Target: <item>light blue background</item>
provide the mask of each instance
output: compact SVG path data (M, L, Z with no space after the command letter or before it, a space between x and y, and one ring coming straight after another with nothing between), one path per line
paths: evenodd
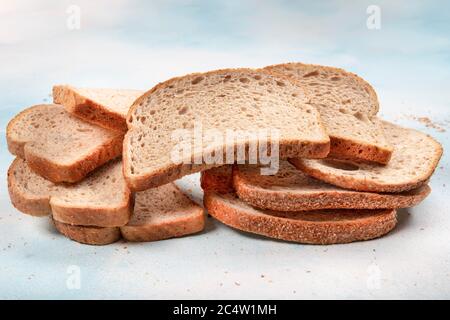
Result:
M289 61L298 61L338 66L357 73L370 82L378 92L382 116L389 120L422 130L434 136L448 149L450 124L450 7L448 1L165 1L14 1L0 0L0 127L4 136L6 124L13 115L27 106L51 101L51 86L58 83L67 83L80 86L148 89L158 82L184 73L227 67L257 67ZM425 202L416 208L400 212L400 224L398 230L379 240L342 246L323 247L294 245L240 234L208 219L207 231L194 237L144 244L117 244L106 247L89 247L70 242L54 232L46 219L37 219L22 215L10 206L6 186L6 172L11 159L3 136L1 140L0 164L2 184L0 190L0 298L359 298L450 298L450 231L448 158L445 153L431 183L433 192ZM72 264L80 266L82 273L82 289L67 290L67 267ZM368 30L366 8L373 4L381 8L381 30ZM81 29L72 31L67 26L69 5L78 5L81 10ZM193 189L194 197L201 198L196 175L185 179L179 184ZM416 121L412 117L428 117L446 131L441 132ZM370 285L374 269L379 276L378 286Z

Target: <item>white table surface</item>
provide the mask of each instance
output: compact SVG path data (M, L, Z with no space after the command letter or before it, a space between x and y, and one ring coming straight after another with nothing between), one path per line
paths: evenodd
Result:
M8 153L4 137L0 142L0 218L0 299L76 299L107 298L166 299L229 298L238 299L363 298L450 298L450 189L449 168L450 92L447 87L450 80L448 28L448 3L409 1L402 6L397 2L381 1L382 19L381 30L367 30L366 25L366 8L372 1L354 3L336 2L317 4L313 2L208 2L209 6L190 5L188 1L158 2L148 1L128 5L127 1L73 1L83 10L80 30L67 30L67 3L43 1L10 1L0 7L0 103L2 136L8 121L15 113L32 104L51 101L48 94L54 83L69 83L80 86L137 88L148 89L158 81L188 72L227 67L248 66L257 67L284 61L302 61L340 66L356 72L373 84L380 98L381 114L385 119L425 131L439 140L444 145L444 155L431 181L432 194L416 208L399 211L399 225L393 232L377 240L342 245L322 246L302 245L272 240L233 230L208 217L205 231L194 236L149 243L126 243L121 241L111 245L99 247L78 244L57 234L46 218L34 218L20 213L11 206L6 187L6 171L13 157ZM193 198L201 202L197 174L182 179L179 183L184 189L192 189ZM441 132L412 119L427 116L447 131ZM80 271L80 289L75 289L67 285L73 269Z

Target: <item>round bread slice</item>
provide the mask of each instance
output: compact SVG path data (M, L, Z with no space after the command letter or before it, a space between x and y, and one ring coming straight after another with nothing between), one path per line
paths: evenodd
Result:
M384 131L390 142L395 148L390 162L386 166L348 161L342 161L330 159L317 160L301 159L297 158L289 160L296 168L315 178L340 187L354 190L374 192L401 192L411 190L425 184L429 179L437 166L443 151L442 146L430 136L416 130L404 128L383 120Z
M120 228L123 238L129 241L154 241L183 236L199 232L204 229L205 221L204 209L191 200L173 183L170 183L159 187L136 193L135 200L134 212L130 220L127 225Z
M395 209L381 210L338 210L295 212L282 212L257 209L245 203L233 193L221 194L206 191L204 198L204 204L210 215L227 225L240 230L282 240L308 244L338 244L373 239L384 235L393 229L397 222Z
M371 85L361 78L354 74L338 68L317 65L298 63L288 63L265 67L265 69L284 75L297 81L309 91L310 103L321 113L321 118L330 137L331 143L329 157L370 161L384 164L389 162L393 149L386 139L380 121L376 117L379 107L377 96Z
M84 120L109 129L118 130L123 132L127 131L126 116L131 106L136 99L144 93L143 91L127 89L82 88L65 85L55 85L53 88L53 99L54 103L63 105L68 111Z
M274 175L260 175L261 168L257 166L241 165L233 167L233 176L234 188L239 198L252 205L260 208L281 211L301 211L327 209L374 209L405 208L414 206L421 202L430 192L429 186L425 185L413 190L395 194L362 192L343 189L312 178L297 169L287 161L281 161L279 171ZM204 174L202 179L212 181L210 174ZM229 176L231 169L227 169Z
M121 155L122 149L123 133L116 131L111 131L83 121L76 117L71 115L61 105L49 104L47 105L38 105L28 108L17 115L9 122L6 133L8 148L12 154L26 160L31 169L40 175L53 182L78 182L95 169L108 161Z
M316 109L307 103L308 99L301 86L280 75L274 75L267 71L244 69L228 69L188 75L171 79L156 86L138 99L131 108L127 118L128 129L124 142L124 175L132 190L138 191L165 184L189 174L236 161L239 148L243 150L241 160L249 161L253 155L249 152L251 146L256 146L260 143L271 142L274 153L278 145L278 151L275 157L287 158L292 157L323 158L329 153L329 138L321 122L319 114ZM258 136L262 129L266 129L265 136Z
M95 171L83 180L75 184L55 184L34 173L23 159L15 158L8 171L8 189L12 203L18 210L30 215L39 216L52 214L54 219L59 222L75 225L110 227L122 226L128 222L131 212L131 194L123 178L121 160L113 160Z
M62 234L68 238L75 241L83 244L96 245L105 245L113 243L119 240L121 237L120 229L117 227L105 227L85 226L81 226L66 224L52 219L54 225L57 230Z

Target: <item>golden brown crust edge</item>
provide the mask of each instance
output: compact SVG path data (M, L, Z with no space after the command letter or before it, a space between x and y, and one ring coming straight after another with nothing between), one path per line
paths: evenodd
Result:
M121 238L121 234L119 228L115 227L95 227L72 225L59 222L54 219L52 219L54 225L57 230L62 234L68 238L72 240L83 244L94 245L105 245L113 243L117 241Z
M120 114L107 109L103 106L90 99L79 94L71 86L65 85L57 85L53 87L53 99L54 103L63 105L67 111L83 120L105 128L122 132L126 132L127 130L126 117Z
M227 225L240 230L282 240L308 244L340 244L373 239L384 235L390 231L397 225L396 210L385 210L384 214L375 215L364 220L335 222L331 221L321 222L311 222L299 221L263 214L258 216L249 214L226 205L214 193L206 192L204 198L204 204L210 215Z

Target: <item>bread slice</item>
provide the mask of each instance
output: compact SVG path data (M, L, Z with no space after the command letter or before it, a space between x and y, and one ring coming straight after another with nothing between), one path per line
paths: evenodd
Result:
M437 166L443 152L442 145L429 136L416 130L404 128L385 121L383 123L384 130L390 142L395 148L390 162L385 166L328 159L320 161L314 161L306 159L291 159L290 162L299 169L311 176L337 186L344 188L362 191L379 192L401 192L411 190L423 185L428 181Z
M200 183L203 190L213 191L219 193L223 194L225 193L234 192L232 171L233 165L224 165L224 166L212 168L201 172Z
M97 170L80 182L73 184L55 184L34 173L23 159L16 158L8 170L8 189L12 203L19 211L36 216L42 216L51 214L56 221L68 224L77 225L109 227L121 226L127 224L131 213L131 197L130 192L123 178L121 161L117 160L110 162Z
M171 238L178 237L199 232L204 229L205 221L204 209L191 200L182 192L178 188L175 184L170 183L159 187L136 193L134 213L127 225L120 228L123 238L129 241L153 241Z
M281 211L300 211L330 209L380 209L412 207L422 201L431 191L427 184L413 190L400 193L380 193L362 192L343 189L323 182L310 177L298 170L286 161L281 161L279 171L274 175L260 175L260 170L257 166L241 165L234 167L233 172L234 187L239 198L252 205L260 208ZM231 166L227 171L231 177Z
M173 181L185 175L203 170L236 160L236 151L233 158L227 159L226 150L234 150L238 147L245 147L245 161L249 159L249 145L269 141L279 146L279 156L283 158L294 157L323 158L329 153L329 139L321 123L319 113L311 106L307 104L307 98L300 86L280 76L275 76L268 72L248 69L227 69L189 75L171 79L156 86L138 99L131 108L127 118L129 130L124 141L124 175L132 190L143 190ZM246 133L256 133L260 128L279 132L279 137L239 139L229 142L225 141L227 131L234 133L241 129ZM182 144L186 153L174 160L173 153L179 149ZM204 161L208 155L215 155L213 161ZM174 133L181 134L174 138Z
M205 217L203 208L193 202L174 184L170 183L159 187L136 193L134 211L132 217L126 226L118 227L94 227L71 225L54 220L57 230L67 237L75 241L83 243L96 245L107 244L117 241L121 236L128 241L154 241L183 236L196 233L203 230L205 223Z
M118 241L121 237L120 229L117 227L106 227L84 226L72 225L63 223L52 219L53 223L55 227L59 232L65 236L70 239L84 244L95 245L106 245Z
M393 149L386 139L380 122L376 117L379 107L377 96L371 85L361 78L354 74L341 69L324 66L299 63L288 63L265 67L270 71L283 74L297 81L308 90L311 99L310 103L320 112L322 120L330 137L331 142L330 157L370 161L385 164L390 160Z
M126 116L131 106L136 99L145 92L137 90L121 89L80 88L67 85L55 85L53 88L53 102L64 106L66 110L84 120L105 128L127 132Z
M21 112L9 122L6 135L9 150L13 154L25 160L32 169L40 175L53 182L77 182L84 178L87 174L108 161L121 155L122 149L123 134L116 131L107 130L85 122L71 115L60 105L50 104L48 105L36 105Z
M235 193L222 194L211 192L206 192L204 198L204 204L210 215L227 225L240 230L282 240L308 244L332 244L347 243L355 241L367 240L379 237L389 232L395 227L397 222L395 209L379 210L337 210L315 211L289 212L272 211L253 208L237 197Z

